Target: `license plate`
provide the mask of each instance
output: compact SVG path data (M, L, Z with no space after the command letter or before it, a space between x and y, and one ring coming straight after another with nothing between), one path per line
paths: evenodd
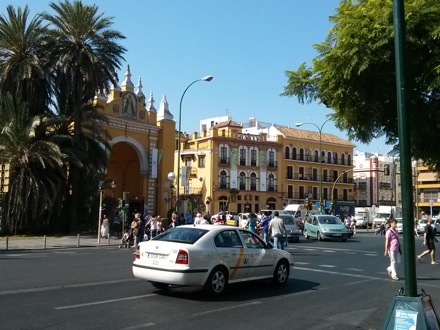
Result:
M341 234L339 233L334 233L333 236L341 236Z
M163 254L151 253L147 253L146 257L149 259L158 260L162 260L166 259L167 255Z

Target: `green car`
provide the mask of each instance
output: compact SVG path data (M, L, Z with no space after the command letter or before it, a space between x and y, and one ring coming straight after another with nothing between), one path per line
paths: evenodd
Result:
M317 215L313 215L305 222L304 231L303 233L306 239L311 238L309 237L316 238L317 240L330 239L336 239L346 241L350 234L351 230L345 226L345 224L341 222L341 220L335 216L331 215L319 214Z

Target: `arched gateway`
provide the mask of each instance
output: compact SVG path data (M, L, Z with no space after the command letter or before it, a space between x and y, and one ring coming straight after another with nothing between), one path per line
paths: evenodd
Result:
M123 192L129 192L131 201L143 206L145 211L154 214L166 215L169 199L171 198L170 185L166 186L168 173L173 171L175 144L175 122L172 115L169 111L165 95L157 112L154 106L154 100L151 92L147 106L145 96L142 91L142 84L140 78L135 91L131 78L130 68L128 65L125 75L125 79L120 86L113 86L108 95L99 95L95 98L94 103L106 117L108 121L105 125L105 130L111 138L110 142L112 149L106 174L106 178L115 182L116 186L114 190L104 192L116 198L123 198Z

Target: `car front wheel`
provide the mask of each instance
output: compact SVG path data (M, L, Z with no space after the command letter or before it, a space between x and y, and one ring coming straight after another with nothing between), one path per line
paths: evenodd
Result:
M288 280L289 276L289 266L288 262L284 260L279 262L276 267L273 276L273 281L276 285L281 286L286 284Z
M228 283L228 279L227 274L225 270L219 267L220 268L215 268L210 274L205 284L205 291L210 295L215 296L219 296L223 294L226 290Z
M309 234L308 236L307 229L306 231L305 228L303 233L305 238L308 239L309 239Z

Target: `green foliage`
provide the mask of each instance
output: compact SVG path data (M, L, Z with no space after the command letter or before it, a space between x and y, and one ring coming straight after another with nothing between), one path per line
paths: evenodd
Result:
M85 5L80 1L64 1L48 5L54 10L53 16L46 13L39 14L28 23L29 9L7 7L7 15L0 16L0 97L4 96L0 107L0 127L4 127L0 137L0 162L11 163L10 184L6 202L6 218L10 229L31 223L44 226L48 225L53 211L58 215L62 209L64 216L59 219L59 228L75 230L77 218L87 219L95 199L97 190L96 178L100 176L106 167L109 153L108 137L102 126L106 119L90 105L97 92L107 91L111 82L116 84L115 71L119 69L125 50L117 41L126 37L111 28L114 20L99 13L96 5Z
M393 9L391 0L361 0L357 1L342 1L335 15L330 18L334 25L324 42L314 46L319 54L308 69L303 62L296 71L285 71L288 79L282 96L296 96L301 103L319 101L335 111L332 117L337 127L347 132L350 139L356 140L366 143L379 136L386 135L388 145L397 145L398 139L394 42ZM439 93L440 89L440 2L436 0L405 0L407 56L407 82L408 114L411 125L411 148L413 157L424 161L435 168L440 170L440 156L437 146L440 142L438 131L440 123Z

